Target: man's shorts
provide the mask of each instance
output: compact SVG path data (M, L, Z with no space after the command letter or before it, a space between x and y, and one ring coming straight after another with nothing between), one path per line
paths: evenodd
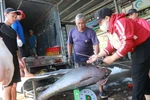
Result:
M10 86L14 84L12 83L16 83L21 81L20 70L18 60L17 55L13 55L13 59L14 67L14 73L11 83L7 86Z

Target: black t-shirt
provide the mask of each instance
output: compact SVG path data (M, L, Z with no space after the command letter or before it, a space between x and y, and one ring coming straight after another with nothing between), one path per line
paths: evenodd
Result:
M7 86L10 86L14 84L12 83L16 83L20 81L21 81L20 75L20 71L19 66L17 54L17 42L16 38L17 36L15 30L14 30L9 26L3 23L2 25L0 22L0 36L2 37L5 44L8 49L11 53L13 57L13 62L15 71L14 69L14 71L15 75L14 73L11 83Z
M17 50L17 42L16 38L17 36L15 30L14 30L9 26L5 24L4 24L0 26L1 27L0 30L0 36L2 37L5 44L9 50L12 54L13 55L15 55L16 56L18 48Z

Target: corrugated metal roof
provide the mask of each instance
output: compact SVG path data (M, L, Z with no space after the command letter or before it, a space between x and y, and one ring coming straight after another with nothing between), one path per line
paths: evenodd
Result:
M33 24L38 20L55 4L57 3L60 14L61 21L66 21L70 22L75 19L74 18L77 13L84 13L88 19L92 17L94 11L100 8L100 7L104 7L104 6L108 5L107 7L114 9L114 7L113 0L5 0L6 4L6 7L11 7L15 9L20 9L24 11L26 15L26 20L25 18L22 22L22 24L27 26L29 27L33 27ZM130 2L130 0L117 0L117 2L121 5L126 4L124 3L129 4Z

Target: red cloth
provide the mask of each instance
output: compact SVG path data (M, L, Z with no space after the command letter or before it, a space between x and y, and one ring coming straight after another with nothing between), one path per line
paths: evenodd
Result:
M137 18L135 21L141 25L145 28L150 31L150 25L146 20L141 18Z
M147 40L150 36L150 32L147 30L142 26L136 22L131 19L126 18L125 14L121 13L123 14L113 14L110 19L109 26L109 30L107 34L109 39L108 44L106 48L104 50L107 54L112 53L115 49L117 50L116 53L121 57L125 55L129 52L133 52L135 47L141 44Z

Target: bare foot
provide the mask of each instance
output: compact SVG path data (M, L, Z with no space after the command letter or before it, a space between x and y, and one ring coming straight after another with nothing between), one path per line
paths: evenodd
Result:
M25 76L23 77L31 77L36 75L29 73L25 73Z

